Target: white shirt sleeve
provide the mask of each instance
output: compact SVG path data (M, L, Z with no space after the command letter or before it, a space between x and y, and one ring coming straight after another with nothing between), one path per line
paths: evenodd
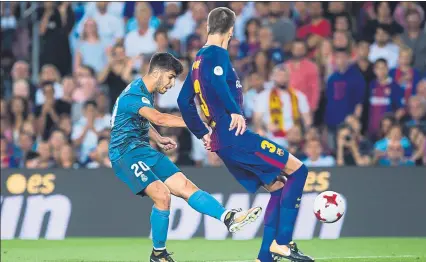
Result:
M79 121L73 126L72 130L71 139L74 140L78 139L82 134L84 129L84 126L82 122L84 122L81 120Z
M254 99L254 105L253 112L255 113L259 113L263 114L266 113L267 109L267 105L269 105L269 103L267 100L269 96L267 95L271 92L269 92L266 90L262 92Z

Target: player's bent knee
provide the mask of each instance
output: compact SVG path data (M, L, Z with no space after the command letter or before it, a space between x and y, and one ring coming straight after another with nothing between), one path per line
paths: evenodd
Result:
M297 158L291 154L289 154L289 156L288 160L284 169L284 172L288 175L290 175L303 166L305 168L307 167Z
M200 189L188 179L183 173L179 172L169 178L165 181L165 183L170 190L172 194L178 197L180 197L186 200L194 193Z
M163 210L169 210L170 208L171 197L171 193L170 191L165 184L160 181L156 181L147 186L146 190L145 188L145 193L153 200L154 204L158 209Z

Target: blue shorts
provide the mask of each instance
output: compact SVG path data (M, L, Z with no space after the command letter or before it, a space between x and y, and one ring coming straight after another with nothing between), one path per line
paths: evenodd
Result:
M285 149L272 141L250 131L246 131L240 138L236 139L236 144L231 146L220 149L216 152L223 161L226 166L240 184L245 187L248 192L255 193L259 187L269 184L275 181L280 174L288 160L290 154Z
M144 196L144 191L147 186L156 180L160 180L163 182L181 170L167 157L165 155L150 147L138 147L126 153L118 160L112 163L112 167L117 177L127 185L131 189L134 194L138 194Z

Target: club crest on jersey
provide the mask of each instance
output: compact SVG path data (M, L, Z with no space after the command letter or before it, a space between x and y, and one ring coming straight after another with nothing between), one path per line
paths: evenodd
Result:
M278 154L276 155L283 156L284 155L284 151L282 149L278 148L276 152Z
M221 66L216 66L214 69L214 74L219 76L223 75L223 70Z
M236 80L236 87L238 88L242 88L242 86L240 82L240 80Z
M142 97L142 102L147 104L151 104L148 98L144 97Z

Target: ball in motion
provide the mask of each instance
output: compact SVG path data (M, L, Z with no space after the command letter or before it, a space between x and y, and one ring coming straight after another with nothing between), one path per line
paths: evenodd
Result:
M314 213L317 219L324 223L333 223L338 221L344 214L346 210L346 205L345 201L342 196L338 193L333 191L325 191L318 195L315 200L314 205Z

